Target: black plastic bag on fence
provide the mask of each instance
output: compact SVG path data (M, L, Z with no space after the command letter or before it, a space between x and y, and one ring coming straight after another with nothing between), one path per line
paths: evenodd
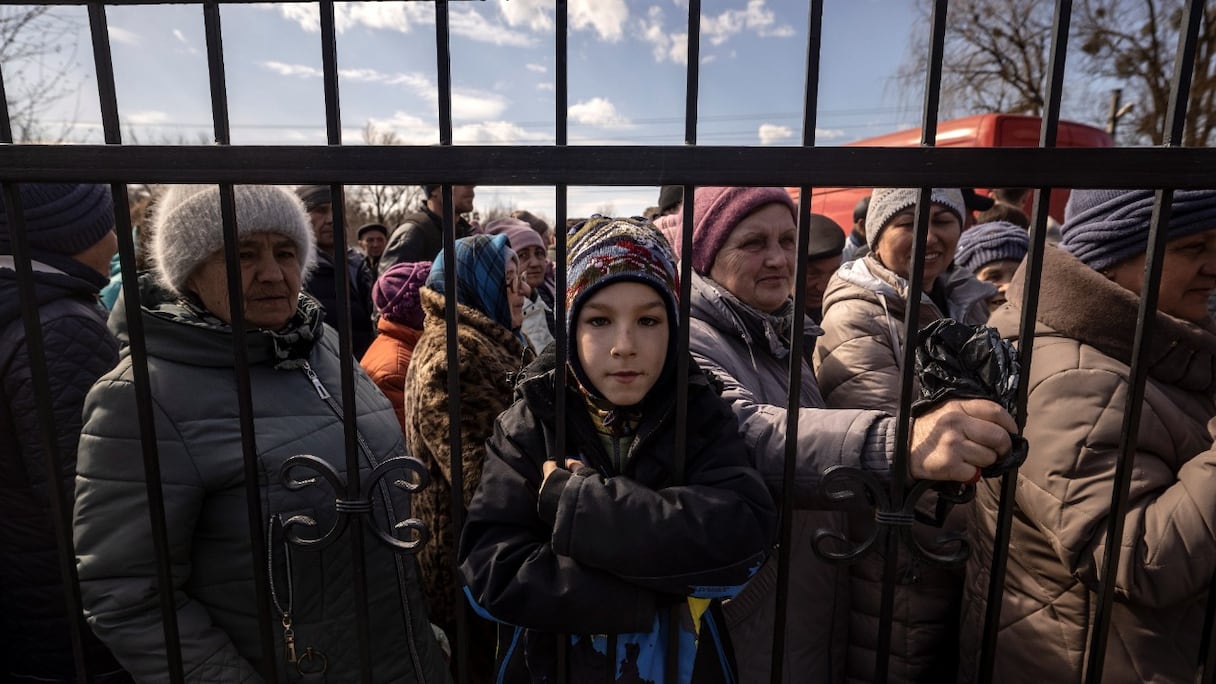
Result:
M995 329L982 325L966 325L950 319L940 319L924 327L919 333L914 366L919 381L921 398L912 404L913 416L922 415L946 400L975 398L993 400L1014 415L1020 367L1015 349L1011 343L1001 338ZM1009 456L981 470L983 478L997 477L1022 464L1027 456L1028 444L1022 436L1012 435L1013 448Z

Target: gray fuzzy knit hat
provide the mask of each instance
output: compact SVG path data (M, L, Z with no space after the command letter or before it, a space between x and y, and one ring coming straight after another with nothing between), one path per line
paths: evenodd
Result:
M1097 190L1077 189L1072 191L1065 209L1064 222L1060 229L1062 237L1059 246L1096 271L1101 271L1147 251L1154 196L1153 190ZM1167 231L1168 240L1216 228L1216 190L1182 190L1174 193Z
M871 250L875 250L883 230L896 214L915 206L919 196L920 190L916 188L876 188L872 191L870 203L865 219L866 239ZM967 214L962 192L956 188L934 188L931 193L930 202L947 207L959 218L960 226L964 223L963 217Z
M154 269L161 284L178 295L183 294L185 283L200 264L223 247L223 228L221 216L219 187L211 185L169 185L155 204L151 253ZM291 239L296 243L302 268L302 278L306 281L316 262L315 238L301 200L292 192L280 186L243 185L234 187L234 194L238 236L243 237L256 233L278 233Z
M994 261L1005 259L1021 261L1029 250L1029 236L1026 230L1012 223L1005 221L995 221L974 226L963 232L958 241L954 261L957 266L967 272L972 273L985 265Z

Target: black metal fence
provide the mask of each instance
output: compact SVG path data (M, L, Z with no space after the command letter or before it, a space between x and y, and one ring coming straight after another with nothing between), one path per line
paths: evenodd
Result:
M920 147L907 149L815 147L823 0L808 3L802 146L777 148L697 146L701 2L689 0L685 143L681 146L569 146L567 138L567 2L558 0L556 16L556 145L496 147L453 145L448 3L434 2L438 73L440 137L439 147L349 147L341 145L334 2L319 2L328 146L251 147L230 145L220 2L203 3L216 146L157 147L122 144L104 4L55 1L59 5L87 5L106 144L62 146L14 144L7 111L0 113L0 177L9 213L22 302L34 302L29 244L23 230L17 183L60 181L96 182L112 184L126 307L137 312L140 304L126 182L220 184L234 333L243 336L233 185L330 183L338 207L345 183L412 184L442 181L446 226L453 226L451 184L548 186L556 189L556 226L565 226L567 186L683 184L686 198L700 185L801 185L798 249L807 243L811 187L921 187L919 206L926 206L931 187L1030 187L1036 189L1021 340L1032 339L1044 252L1050 188L1157 188L1148 256L1150 271L1140 310L1122 448L1111 510L1126 510L1147 368L1144 362L1156 305L1173 190L1211 188L1216 159L1214 150L1180 148L1205 2L1186 1L1167 125L1167 144L1159 148L1057 149L1055 143L1073 2L1056 1L1047 104L1037 149L934 149L948 1L935 1ZM164 633L173 681L184 681L173 595L144 336L139 316L130 317L130 348L138 391L138 414L152 527L158 555ZM245 348L234 346L237 374L254 578L266 550L260 511L251 390ZM1121 545L1123 515L1112 515L1087 657L1087 682L1101 682ZM1005 475L983 641L980 680L992 680L996 638L1017 474ZM26 305L23 314L50 472L57 473L66 454L56 453L46 363L36 308ZM911 487L906 477L913 380L912 345L903 344L899 445L889 499L899 508ZM54 485L49 493L56 529L69 614L82 614L71 543L71 500ZM785 615L799 609L784 600L789 574L790 516L783 517L773 669L774 682L797 673L782 673ZM265 679L279 681L266 582L256 583ZM918 210L906 327L917 320L928 215ZM355 405L348 298L339 295L344 406ZM886 681L895 567L888 562L876 680ZM355 595L364 682L369 682L366 589L360 580ZM785 477L792 478L796 445L798 396L790 394ZM367 522L355 511L341 511L349 522L357 577L362 577L360 531ZM345 412L347 472L358 473L355 412ZM682 263L681 320L688 320L691 264ZM685 203L682 253L692 251L692 203ZM457 665L468 662L463 620L454 636ZM452 363L450 414L461 412L459 383ZM340 211L334 214L335 244L346 245L348 230ZM452 521L458 529L463 515L460 487L453 487ZM85 672L79 641L84 620L75 620L77 671ZM686 390L679 390L678 435L686 423ZM358 501L361 482L351 477L342 498ZM1213 681L1210 647L1204 649L1202 681ZM1030 368L1032 345L1024 342L1020 350L1023 368ZM792 363L788 386L800 387L800 364ZM448 325L456 324L456 298L447 298ZM566 241L558 232L557 264L565 264ZM337 268L339 292L349 292L348 273ZM445 254L454 254L456 236L449 230L444 241ZM794 336L792 359L803 359L802 339ZM452 481L462 481L460 458L452 460ZM786 487L781 506L792 510L792 487ZM688 327L681 326L680 350L688 349ZM447 291L455 291L455 269L447 270ZM557 349L565 350L565 329L557 327ZM450 434L452 453L460 453L459 433ZM1211 606L1203 644L1212 640ZM565 269L558 269L557 290L565 289ZM805 279L805 260L800 260L795 282ZM794 310L803 312L803 293L799 287ZM454 334L449 336L449 359L457 354ZM558 321L564 316L563 298L557 297ZM1024 410L1027 387L1018 396Z

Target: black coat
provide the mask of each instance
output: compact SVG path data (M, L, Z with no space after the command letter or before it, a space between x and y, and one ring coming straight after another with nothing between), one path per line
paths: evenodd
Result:
M345 259L349 279L350 295L349 300L352 337L352 354L357 359L361 358L373 339L372 305L371 294L374 279L364 256L356 252L347 252ZM305 286L306 291L321 303L325 312L325 322L336 330L340 330L337 303L337 283L334 265L328 255L318 250L317 265Z
M0 410L0 680L7 681L15 674L37 675L47 679L72 680L75 669L57 547L49 500L47 458L44 450L33 382L33 373L11 257L0 257ZM70 515L83 400L95 380L116 365L119 345L107 329L104 311L97 302L97 285L36 263L35 289L47 366L56 445L60 460L59 482ZM91 680L120 668L86 626L83 630L86 661Z
M681 648L681 679L701 682L731 680L723 623L716 615L717 599L733 596L765 560L776 530L776 508L759 474L750 467L735 417L702 373L693 367L688 388L688 434L683 484L676 486L673 471L675 430L674 383L661 383L662 389L651 393L621 471L615 472L578 391L567 388L567 458L578 457L587 465L576 472L557 470L538 499L544 461L555 456L554 356L551 348L524 373L517 389L517 401L498 418L487 452L481 483L469 509L458 556L471 598L484 614L520 628L499 630L503 638L524 639L522 649L500 644L500 657L520 655L534 679L553 674L552 633L614 634L624 661L618 681L664 680L663 672L646 671L646 665L662 666L662 644L671 607L684 608L680 626L688 644L691 612L701 617L699 648ZM572 639L572 681L580 681L605 668L605 644L588 638ZM525 677L519 661L502 663L512 679ZM637 680L631 677L629 663L638 663Z

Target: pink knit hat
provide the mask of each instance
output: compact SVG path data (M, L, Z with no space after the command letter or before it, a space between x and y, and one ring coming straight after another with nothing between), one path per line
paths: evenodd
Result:
M402 262L394 265L379 277L374 284L372 294L374 303L383 317L391 321L416 329L422 329L424 319L419 290L425 283L431 271L431 262Z
M785 205L796 220L797 209L789 194L782 187L729 187L713 186L696 188L694 202L692 267L700 275L708 275L718 253L735 227L747 216L763 206L774 203Z
M503 217L494 220L485 225L484 232L489 235L505 234L513 251L518 252L527 247L534 246L545 250L546 246L539 234L527 223L519 219L508 217Z

